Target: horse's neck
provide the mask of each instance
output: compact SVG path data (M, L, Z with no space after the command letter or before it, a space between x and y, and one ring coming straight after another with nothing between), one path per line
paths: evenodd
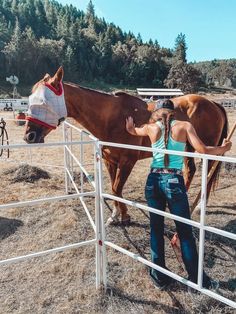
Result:
M78 86L68 84L64 84L64 88L65 100L67 108L68 116L73 118L96 137L101 138L103 134L104 130L104 123L102 113L102 106L105 104L101 101L98 99L102 97L99 92L95 92L91 91L95 95L89 94L89 90L83 89Z

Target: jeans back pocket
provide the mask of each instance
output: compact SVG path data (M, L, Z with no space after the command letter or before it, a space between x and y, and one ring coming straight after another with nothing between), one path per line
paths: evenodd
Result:
M172 199L176 200L180 199L185 196L185 191L186 193L184 186L183 187L180 183L176 183L168 182L166 187L166 191L167 197Z

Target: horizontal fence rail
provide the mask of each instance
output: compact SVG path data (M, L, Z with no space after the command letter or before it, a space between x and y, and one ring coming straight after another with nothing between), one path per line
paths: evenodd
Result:
M87 245L91 244L95 244L96 240L97 239L93 239L91 240L90 240L78 243L70 244L63 246L39 252L31 253L30 253L26 255L15 257L3 260L0 261L0 265L6 264L10 264L29 259L37 257L39 257L52 253L62 252L67 250L76 248Z
M225 162L229 162L236 163L236 157L232 157L220 156L205 154L187 152L183 152L171 150L154 148L142 146L124 144L108 142L103 141L99 141L99 144L103 146L109 146L113 147L124 148L134 150L146 151L151 152L158 152L162 154L175 155L187 157L199 158L202 159L215 160Z

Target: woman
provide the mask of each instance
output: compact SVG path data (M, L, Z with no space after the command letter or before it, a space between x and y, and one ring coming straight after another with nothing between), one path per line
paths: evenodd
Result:
M126 119L126 128L129 133L136 136L149 136L152 144L152 148L176 150L184 152L187 140L198 153L221 155L231 148L232 143L225 140L221 146L217 147L207 146L199 139L194 128L190 122L174 120L174 103L170 100L159 100L156 105L156 109L152 114L151 119L152 123L146 124L139 128L135 127L132 116ZM149 207L155 208L164 211L167 203L171 213L185 218L190 219L190 215L189 204L183 177L182 172L184 157L182 156L163 154L155 152L154 151L150 174L148 176L145 188L145 195ZM191 226L177 221L175 221L176 229L180 240L182 256L189 279L197 284L198 270L198 257L195 240L193 236ZM151 237L150 241L151 247L151 258L153 263L166 269L164 249L164 217L150 212L150 217ZM152 268L150 272L151 277L156 286L162 289L168 286L173 280L168 276ZM209 277L204 272L203 277L203 287L210 288L212 283Z

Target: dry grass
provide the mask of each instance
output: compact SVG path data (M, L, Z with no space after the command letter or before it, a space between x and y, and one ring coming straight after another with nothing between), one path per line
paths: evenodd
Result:
M93 246L89 246L9 265L1 265L0 270L0 313L46 313L113 313L169 313L233 313L233 310L219 302L204 295L188 292L185 286L179 283L172 290L160 292L154 288L149 278L147 267L108 247L108 276L109 290L105 295L95 290L95 250ZM94 238L94 233L78 200L68 200L51 203L44 203L31 207L0 209L0 259L8 258ZM31 154L25 149L10 151L11 159L18 162L9 162L3 159L0 163L1 167L0 204L65 194L64 187L63 158L63 148L31 149ZM235 242L214 235L206 234L205 269L213 278L221 280L219 293L231 299L235 298L236 281L235 266ZM223 168L221 178L217 191L212 196L207 208L207 224L235 233L235 170L227 170ZM107 238L122 247L149 259L149 221L142 211L130 208L132 222L130 226L119 225L107 228ZM143 190L150 160L144 160L138 162L124 189L124 197L145 203ZM166 249L167 267L179 274L185 276L173 253L168 241L166 241ZM13 122L8 122L8 129L11 143L19 143L23 133L23 127L16 126ZM38 180L29 180L30 170L26 177L24 172L16 172L25 167L32 170L31 166L37 166L38 174L47 171L49 175L48 179L37 175ZM199 188L200 176L196 176L190 195L191 203ZM61 129L49 135L48 141L61 141ZM91 164L91 147L85 147L85 162ZM94 217L94 199L86 198L90 212ZM166 219L168 234L174 233L174 224ZM104 190L110 192L109 181L105 170ZM11 182L14 176L18 177L21 173L22 182ZM229 116L231 125L235 120L235 113L231 112ZM109 218L110 210L105 208L105 218ZM199 221L199 216L195 213L192 218ZM89 184L85 182L85 190L90 190ZM92 176L92 165L88 165L89 172ZM235 145L230 155L236 155ZM58 165L57 169L46 165ZM236 134L232 140L236 143ZM77 174L78 183L81 177ZM75 147L75 153L79 154ZM198 233L194 230L197 238ZM18 167L20 161L22 166Z

